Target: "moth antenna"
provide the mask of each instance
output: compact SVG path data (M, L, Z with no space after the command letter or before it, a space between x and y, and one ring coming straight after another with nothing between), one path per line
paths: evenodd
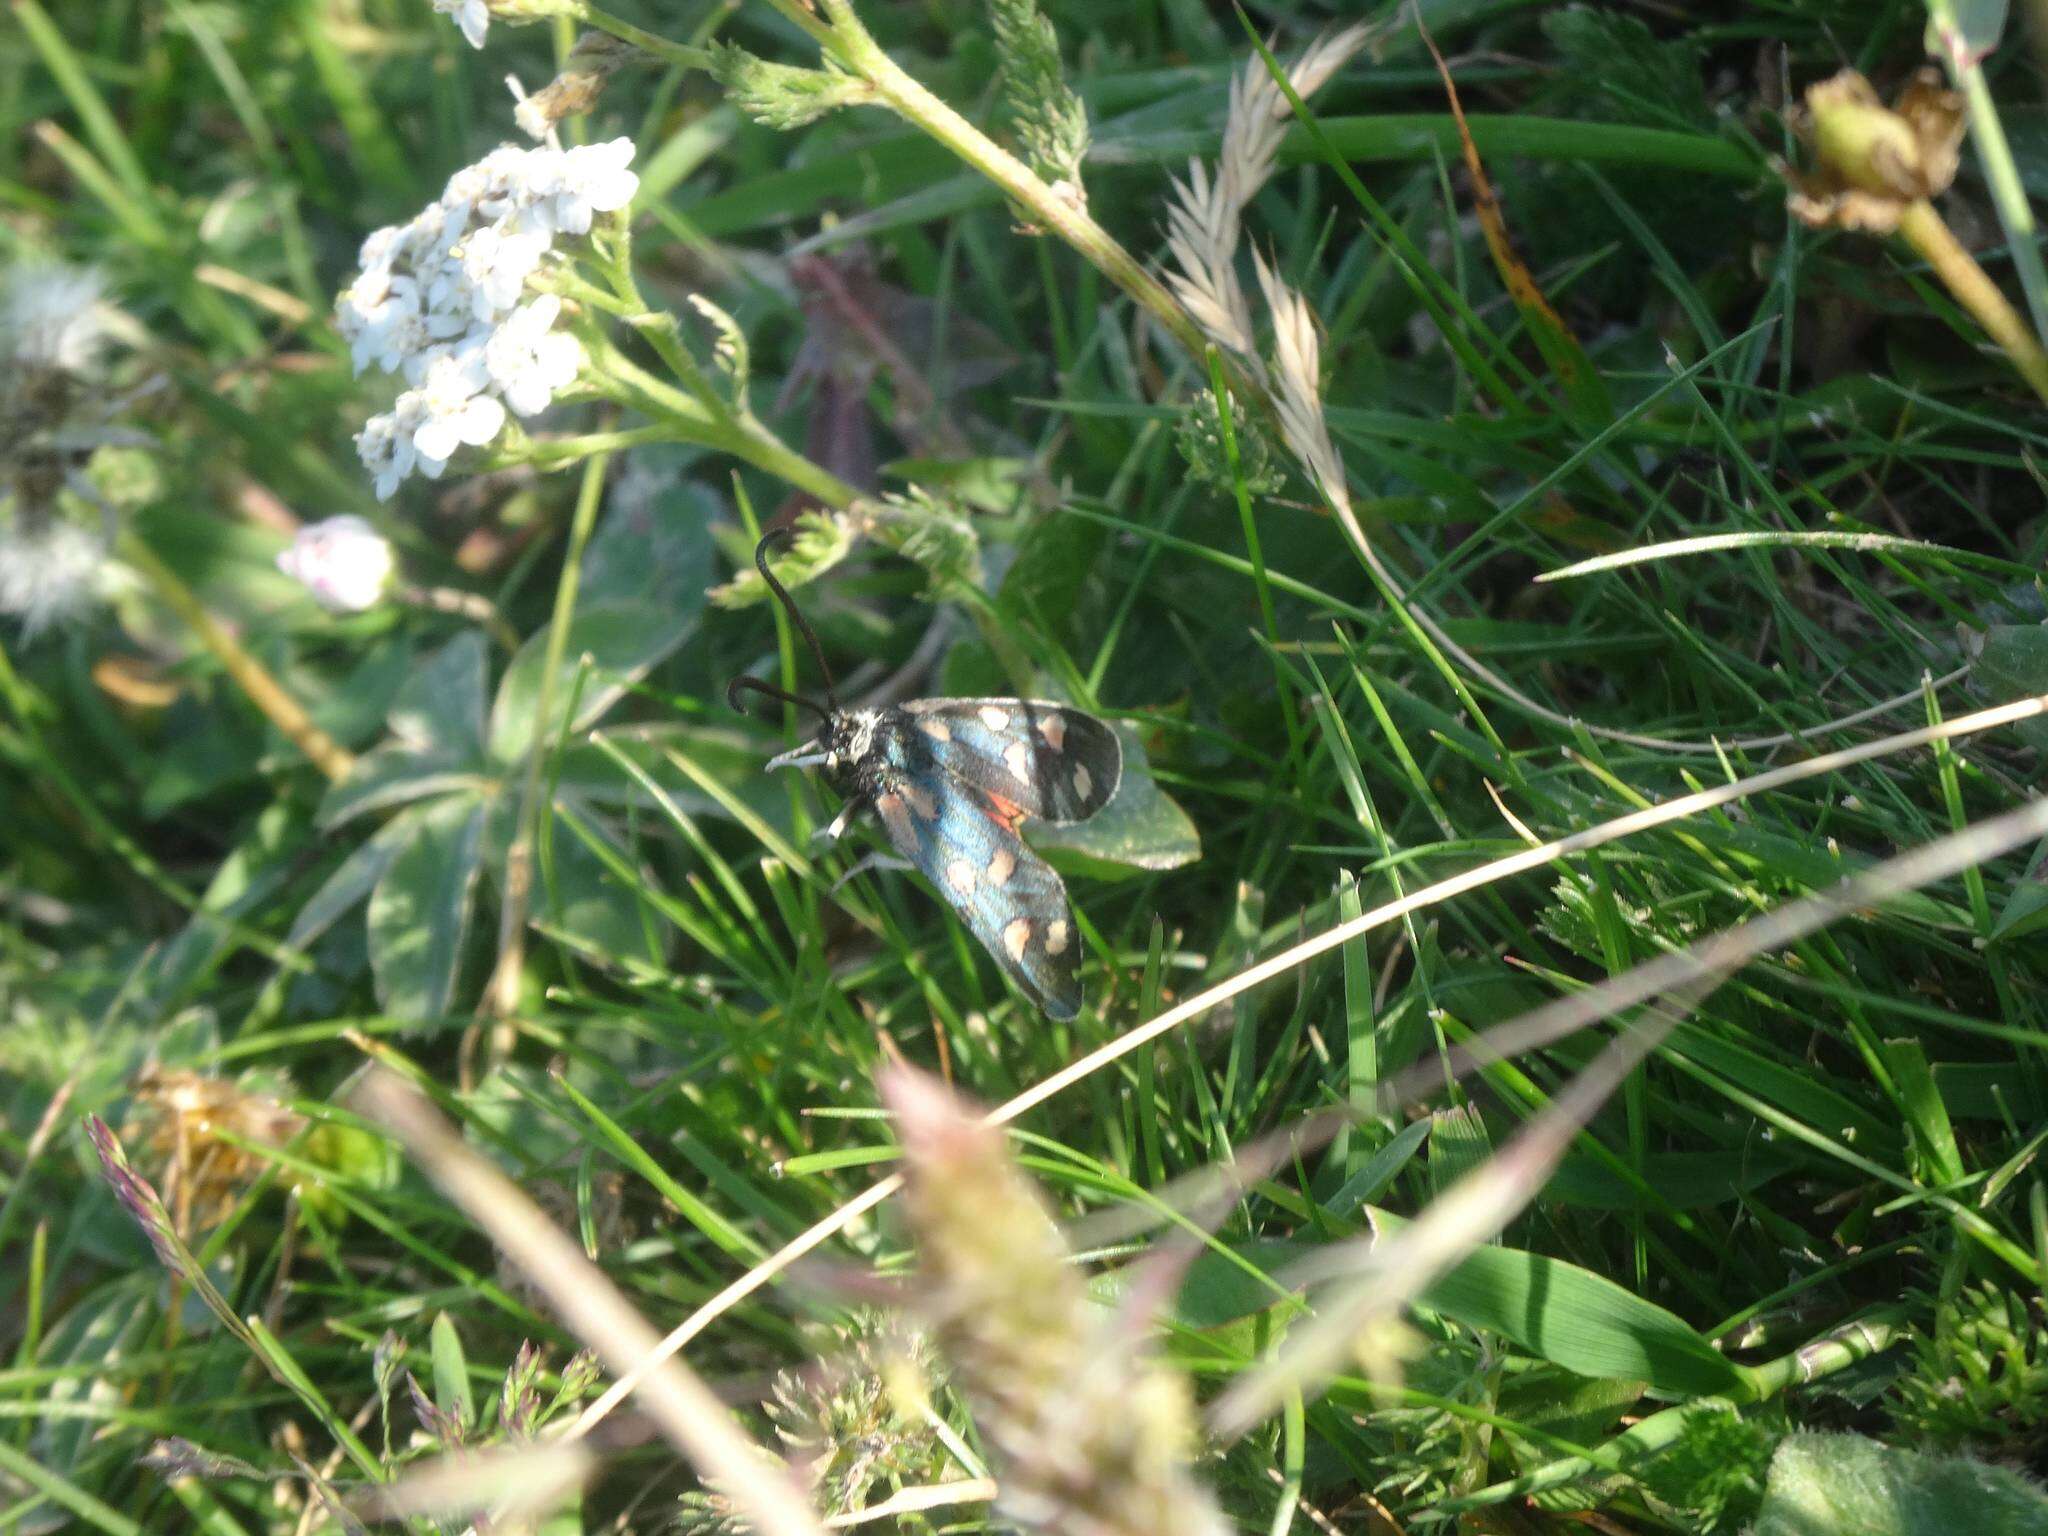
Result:
M794 540L787 527L765 533L757 545L755 562L764 581L785 609L807 643L824 681L825 698L831 713L838 713L840 709L829 668L817 635L789 593L771 571L767 559L767 552L771 542Z
M748 713L740 697L745 692L757 693L787 704L809 710L824 718L829 718L831 711L814 700L808 699L751 676L742 675L732 678L725 693L729 707L740 713Z

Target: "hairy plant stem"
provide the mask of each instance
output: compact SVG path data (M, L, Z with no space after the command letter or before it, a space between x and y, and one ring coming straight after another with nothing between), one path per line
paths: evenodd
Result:
M131 534L121 539L120 557L142 575L160 599L176 613L246 697L331 781L346 778L354 763L353 755L318 727L305 709L257 658L248 652L187 585L147 545Z
M1694 1413L1718 1411L1697 1402L1672 1406L1646 1416L1606 1443L1597 1456L1567 1456L1514 1478L1455 1497L1442 1507L1445 1514L1517 1501L1583 1477L1616 1459L1635 1467L1681 1440ZM1899 1338L1906 1309L1887 1306L1835 1329L1790 1354L1751 1369L1748 1379L1757 1402L1845 1370L1889 1348Z
M1930 201L1922 199L1905 207L1897 230L2000 347L2039 396L2048 402L2048 356L2037 337L1964 246L1959 242Z
M613 398L666 422L673 430L673 438L699 444L736 457L797 487L837 510L846 510L861 498L857 489L788 446L750 412L737 411L720 401L715 410L636 365L605 343L591 346L595 374L613 388Z
M593 5L578 4L565 13L576 21L617 38L668 64L695 69L707 69L712 61L707 50L672 41L650 32Z
M680 390L635 365L593 327L583 337L595 365L589 376L616 385L614 397L671 424L679 437L729 454L782 479L836 509L845 510L860 498L858 490L786 445L748 409L729 398L684 347L676 316L648 305L631 270L631 226L622 212L592 245L612 294L589 294L644 339L682 386Z
M773 8L812 37L832 58L873 87L874 99L932 137L1002 190L1035 224L1058 235L1156 319L1196 359L1201 359L1207 343L1198 326L1167 288L1085 210L1066 198L899 66L875 41L846 0L821 0L823 20L799 0L769 0Z

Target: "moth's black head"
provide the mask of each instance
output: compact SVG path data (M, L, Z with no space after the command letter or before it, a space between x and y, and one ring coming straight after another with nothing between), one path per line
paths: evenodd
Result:
M896 733L892 711L856 710L827 712L820 732L808 742L769 761L769 769L789 767L817 769L832 788L848 799L869 799L883 787L894 752Z

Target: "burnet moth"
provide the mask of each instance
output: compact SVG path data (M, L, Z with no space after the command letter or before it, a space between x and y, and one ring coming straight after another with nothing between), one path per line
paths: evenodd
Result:
M819 715L823 726L810 741L769 761L768 768L818 768L844 802L827 833L836 840L855 816L871 810L897 854L922 874L1027 996L1054 1020L1072 1019L1082 1006L1078 934L1060 876L1024 842L1018 829L1028 817L1062 825L1086 820L1108 803L1121 781L1122 749L1116 734L1098 718L1060 703L1014 698L934 698L874 709L845 709L838 703L818 637L766 561L773 532L756 546L755 565L804 638L826 684L823 704L747 676L734 678L726 694L732 707L743 711L742 692L758 693Z

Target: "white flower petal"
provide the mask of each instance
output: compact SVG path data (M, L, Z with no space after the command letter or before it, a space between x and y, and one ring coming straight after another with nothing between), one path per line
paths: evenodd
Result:
M492 440L502 428L506 414L504 405L493 396L479 395L470 400L463 409L453 420L459 441L474 446L481 446Z

